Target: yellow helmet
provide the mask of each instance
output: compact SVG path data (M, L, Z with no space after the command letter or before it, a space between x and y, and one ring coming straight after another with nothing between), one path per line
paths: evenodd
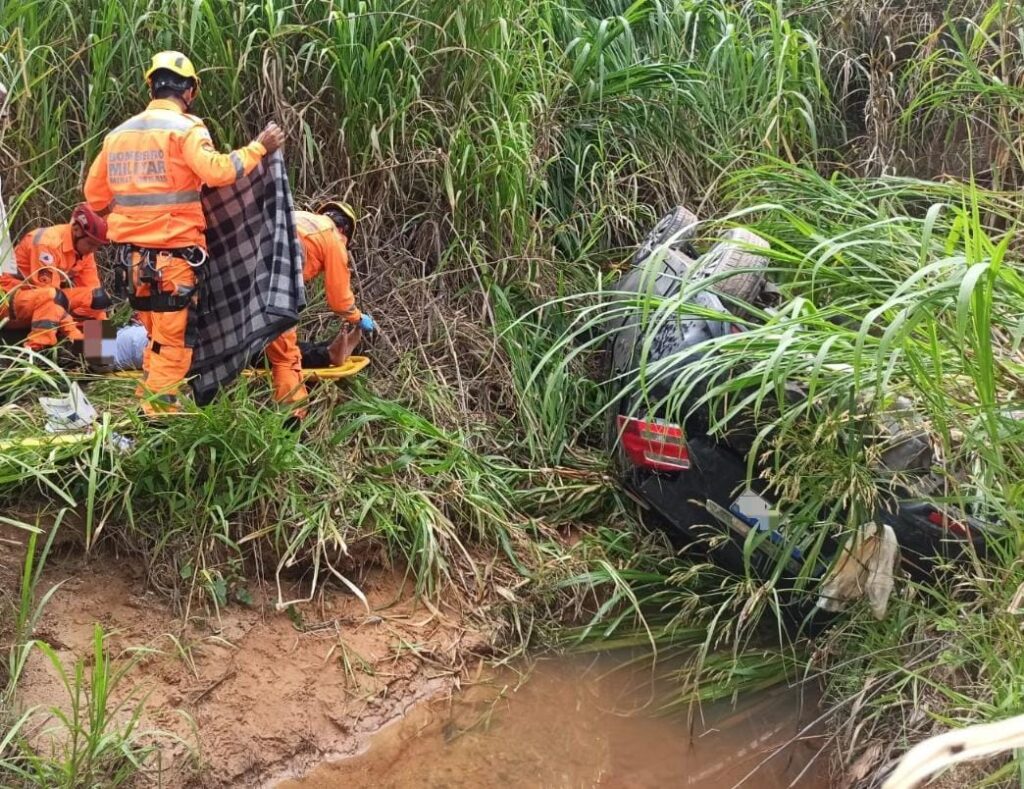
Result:
M353 235L357 221L357 217L353 208L347 203L339 201L325 201L319 205L316 211L319 214L326 214L331 211L335 212L339 212L350 220L353 229L349 235Z
M183 53L176 51L163 51L153 55L151 65L145 73L147 83L156 70L167 70L183 78L195 80L198 87L200 80L198 74L191 61Z

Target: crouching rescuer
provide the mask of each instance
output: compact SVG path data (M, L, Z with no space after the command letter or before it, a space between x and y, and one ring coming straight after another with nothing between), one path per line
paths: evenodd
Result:
M320 206L316 212L295 211L295 224L304 255L303 278L306 284L323 274L328 307L346 324L348 330L355 329L367 333L376 331L377 326L372 317L357 310L351 284L348 255L348 245L354 234L356 219L355 211L346 202L328 201ZM302 403L308 397L302 375L302 354L298 343L297 330L291 329L278 337L267 348L266 353L271 369L275 400L279 403ZM301 419L307 413L304 407L296 405L292 415ZM340 365L345 359L331 358L331 364Z
M109 238L116 246L116 282L136 310L149 338L143 361L143 377L136 395L143 399L144 413L176 412L179 389L190 369L195 338L194 320L206 258L205 223L200 191L202 186L223 187L250 173L266 155L283 145L283 132L271 122L251 144L226 154L216 152L203 120L188 113L198 93L201 82L191 61L179 52L167 51L155 54L145 76L152 98L145 111L129 119L106 135L101 152L91 166L85 186L85 198L93 209L108 214Z
M7 317L10 329L29 328L25 346L37 351L55 345L61 336L74 342L83 340L81 320L104 319L111 300L102 287L94 255L97 250L107 243L107 221L83 203L74 209L69 223L34 229L25 235L14 249L14 267L0 275L0 289L6 295L0 305L0 317Z

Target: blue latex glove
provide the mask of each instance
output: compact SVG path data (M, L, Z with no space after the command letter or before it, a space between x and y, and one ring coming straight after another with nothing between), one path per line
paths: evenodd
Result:
M360 319L356 325L363 331L368 333L377 331L378 326L370 314L363 313Z

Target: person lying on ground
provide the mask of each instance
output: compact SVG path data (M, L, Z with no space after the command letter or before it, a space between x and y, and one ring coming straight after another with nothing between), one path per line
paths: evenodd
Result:
M206 259L206 221L201 200L201 188L226 186L251 173L265 156L283 146L284 134L272 121L250 144L226 154L217 153L203 120L188 113L198 93L201 81L191 61L180 52L166 51L155 54L145 76L151 98L146 110L121 124L106 136L100 153L90 167L85 186L86 201L97 211L110 213L110 240L118 245L119 278L149 337L143 364L145 374L136 392L145 414L177 411L177 394L191 366L193 339L190 318L196 307L199 281Z
M14 248L13 264L0 273L0 289L5 295L0 315L8 319L5 329L28 329L25 346L37 351L55 345L60 335L74 342L83 340L81 320L105 319L110 300L102 287L94 255L95 251L107 243L107 222L83 203L73 210L70 223L33 229Z
M296 227L305 258L303 277L306 284L323 274L328 306L346 324L366 333L376 331L377 325L369 314L364 314L357 308L352 290L348 258L348 245L354 234L356 219L355 211L346 202L328 201L320 206L315 212L295 211ZM279 403L296 404L292 413L298 420L306 416L306 409L300 404L308 397L301 373L302 359L297 331L293 328L272 341L265 352L271 365L274 399Z
M90 367L95 371L115 371L138 370L143 368L144 354L149 342L148 333L136 314L129 324L118 328L112 342L108 345L105 341L101 352L104 362L91 362ZM340 366L351 353L353 347L358 343L361 332L359 327L343 331L331 342L299 342L301 369L318 369Z

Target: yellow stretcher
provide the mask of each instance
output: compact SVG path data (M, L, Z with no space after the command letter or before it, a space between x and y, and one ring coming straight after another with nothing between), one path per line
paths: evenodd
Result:
M338 380L354 376L370 364L369 357L352 355L341 365L336 367L318 368L302 368L303 378L323 381ZM142 370L126 370L105 374L106 377L113 377L135 379L141 378ZM271 373L269 368L247 368L242 372L246 377L267 376Z
M29 437L0 440L0 454L15 448L32 448L51 447L82 444L91 441L95 438L95 434L90 432L75 432L71 433L44 434L38 437Z
M96 435L92 432L71 432L67 433L45 434L40 436L9 439L0 439L0 453L17 448L44 448L76 445L92 441ZM370 362L369 357L353 355L349 357L343 365L326 368L304 368L302 371L304 379L326 381L344 379L355 375L368 366ZM132 379L141 378L142 370L127 370L104 374L102 376ZM248 368L242 372L246 377L267 376L271 371L267 368Z

